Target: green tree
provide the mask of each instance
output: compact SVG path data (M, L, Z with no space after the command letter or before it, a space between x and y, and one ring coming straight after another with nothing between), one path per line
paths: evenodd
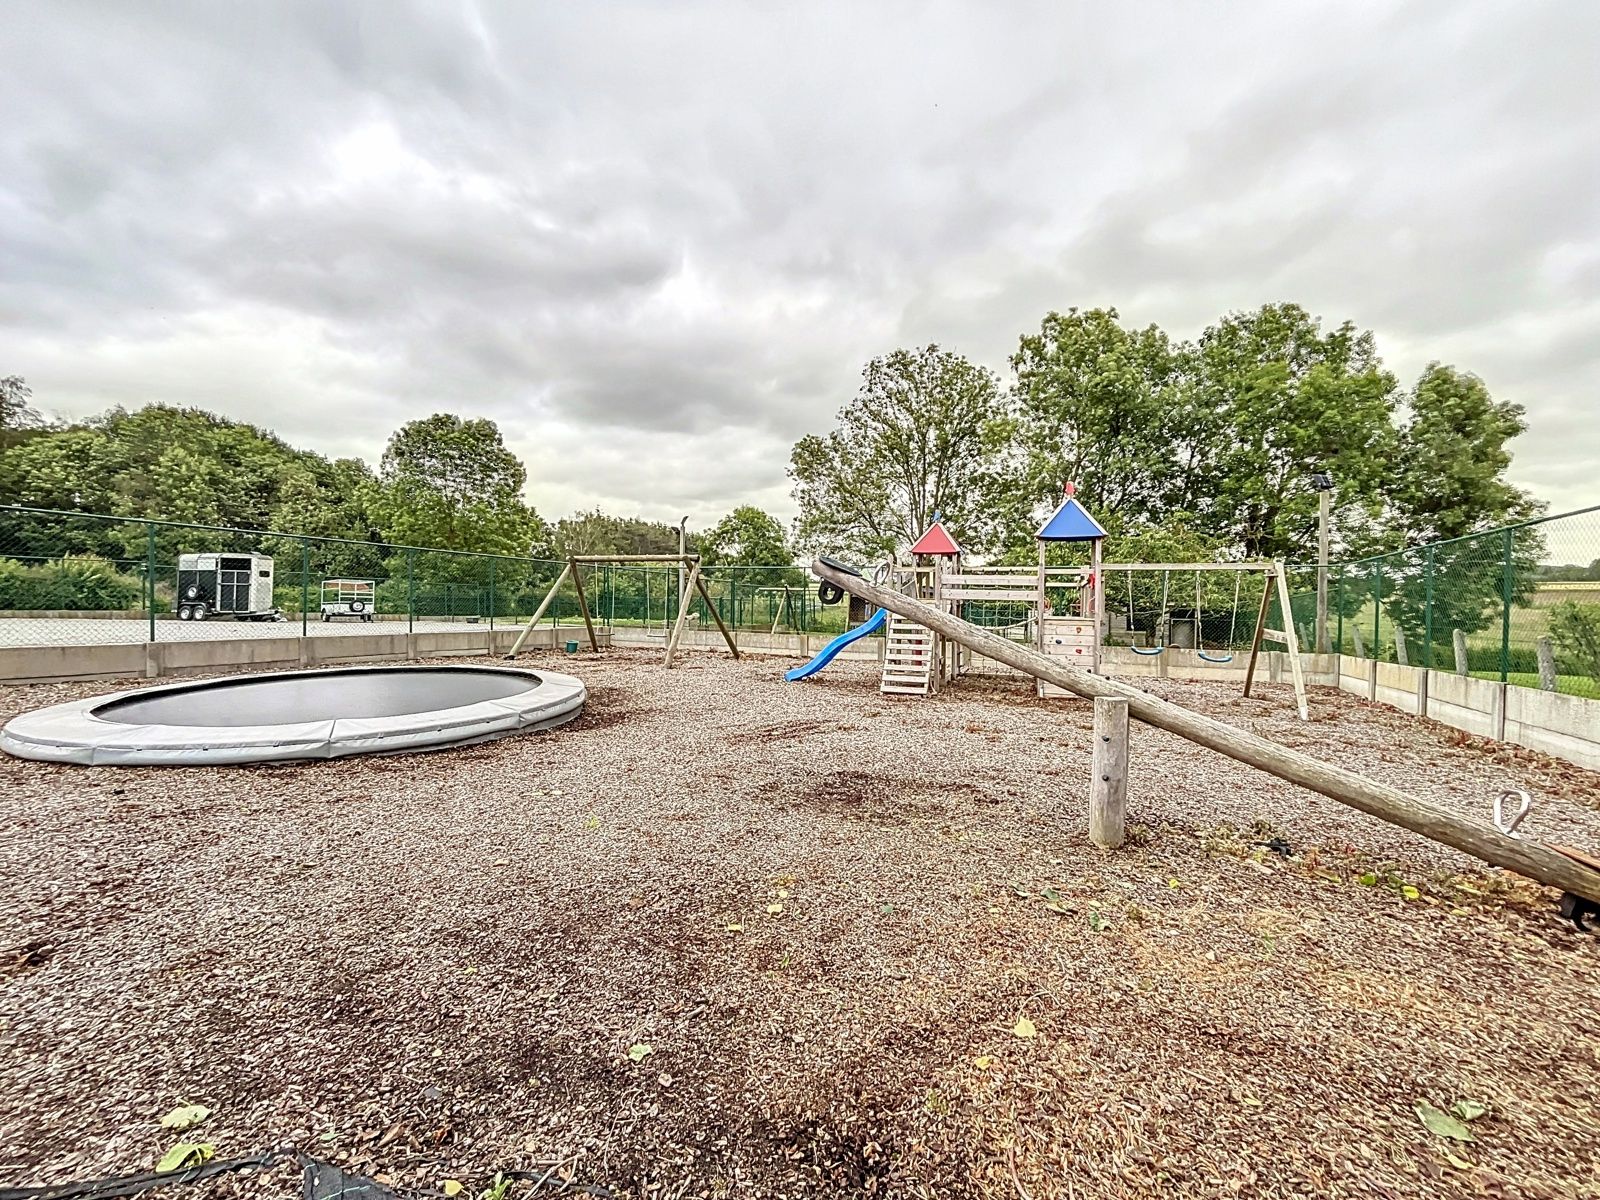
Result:
M730 578L737 578L741 587L776 587L786 583L799 585L804 577L794 565L794 550L789 546L783 524L776 518L753 505L736 507L701 537L700 544L705 563L711 567L737 567L746 569L728 574Z
M1522 407L1494 399L1480 378L1434 362L1427 367L1405 401L1406 419L1400 427L1383 494L1383 519L1371 536L1390 546L1432 546L1378 559L1372 581L1390 619L1405 628L1409 646L1426 636L1430 603L1434 643L1447 646L1453 628L1475 633L1497 622L1505 606L1508 581L1512 604L1526 603L1536 586L1546 543L1537 525L1499 533L1500 527L1529 520L1543 508L1504 477L1512 458L1506 444L1525 429Z
M1174 473L1185 474L1185 464L1174 457L1188 452L1188 442L1182 437L1180 360L1166 334L1154 326L1132 332L1121 326L1116 309L1072 310L1046 315L1037 334L1024 335L1010 361L1015 375L1011 396L1016 424L1018 478L1007 492L1006 523L1018 543L1027 539L1036 509L1057 503L1063 482L1072 480L1111 524L1134 525L1161 515L1174 488Z
M1543 508L1504 477L1512 458L1507 444L1526 429L1522 406L1494 399L1481 378L1449 366L1431 362L1405 400L1406 418L1399 431L1397 453L1386 466L1391 475L1384 489L1387 517L1385 534L1394 546L1412 545L1458 537L1533 517Z
M641 518L619 518L597 509L575 513L558 521L551 535L552 550L557 558L587 554L643 555L657 554L677 554L679 545L677 528L664 523L648 521Z
M546 537L543 523L521 497L527 474L523 465L505 445L496 423L486 419L467 420L450 414L438 414L403 425L389 440L368 508L381 535L387 543L523 557L543 547ZM417 555L416 570L430 581L487 581L487 562L460 555Z
M1582 605L1567 600L1551 610L1549 622L1550 635L1561 669L1571 673L1584 675L1600 684L1600 605Z
M0 377L0 449L19 443L27 432L45 429L49 423L31 404L32 392L22 376Z
M1334 505L1340 524L1359 527L1377 503L1392 456L1395 381L1378 360L1373 335L1347 322L1324 334L1319 321L1296 304L1269 304L1254 313L1232 313L1204 331L1185 364L1189 387L1184 434L1193 464L1184 485L1188 494L1173 497L1174 507L1192 513L1198 526L1250 557L1308 558L1315 547L1317 496L1309 485L1312 473L1325 470L1335 481Z
M930 345L917 350L898 350L867 363L858 395L838 413L838 427L826 436L805 436L793 448L789 473L800 512L795 537L803 549L847 554L870 560L910 545L925 529L938 510L955 536L978 544L987 533L998 462L1001 408L996 376L957 354Z

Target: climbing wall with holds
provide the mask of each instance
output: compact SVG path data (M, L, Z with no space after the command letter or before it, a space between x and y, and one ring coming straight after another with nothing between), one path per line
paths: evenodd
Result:
M1041 622L1042 650L1047 656L1060 659L1069 665L1083 670L1096 671L1099 664L1097 622L1094 616L1045 616ZM1042 697L1069 697L1073 694L1041 679L1038 683L1038 695Z

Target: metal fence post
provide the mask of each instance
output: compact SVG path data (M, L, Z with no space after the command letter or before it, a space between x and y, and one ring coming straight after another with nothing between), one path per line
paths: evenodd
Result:
M1344 614L1343 610L1344 568L1342 563L1337 569L1336 582L1337 612L1337 634L1338 640L1334 653L1343 655L1343 634Z
M146 564L148 619L149 628L148 641L153 642L157 641L156 619L156 527L154 523L146 522Z
M1434 547L1430 545L1426 549L1425 570L1425 595L1423 668L1429 670L1433 668L1432 646L1433 642L1433 599L1435 560Z
M1373 658L1377 660L1381 659L1381 610L1382 566L1380 560L1374 563L1373 586L1374 620L1373 633Z
M489 560L488 608L489 628L493 632L495 620L495 580L496 576L495 567L496 560L492 556Z
M406 554L407 608L408 626L408 633L414 633L415 613L415 580L414 576L415 554L415 549L407 549Z
M1500 682L1507 683L1509 672L1509 643L1513 589L1513 530L1508 528L1503 532L1502 625L1502 635L1500 659Z
M308 636L309 578L309 543L303 536L300 540L302 552L301 561L302 587L301 607L302 615L302 637Z

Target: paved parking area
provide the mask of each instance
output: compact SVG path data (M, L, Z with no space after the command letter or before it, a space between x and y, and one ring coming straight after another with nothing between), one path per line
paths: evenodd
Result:
M150 622L141 619L0 618L0 647L25 646L99 645L141 643L150 640ZM302 628L300 620L281 622L240 622L214 619L203 622L183 622L171 618L156 621L156 641L208 641L299 636ZM419 632L425 633L465 631L491 628L488 621L448 620L418 620L410 627L405 620L381 620L371 623L312 619L304 625L307 635L334 637L362 634ZM520 627L517 622L497 621L493 627L499 629Z

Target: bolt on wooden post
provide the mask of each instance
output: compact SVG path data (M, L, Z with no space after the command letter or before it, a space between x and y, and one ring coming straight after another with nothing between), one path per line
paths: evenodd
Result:
M1127 698L1099 696L1094 699L1092 770L1090 794L1089 833L1091 841L1102 848L1115 849L1124 844L1128 750L1129 706Z

